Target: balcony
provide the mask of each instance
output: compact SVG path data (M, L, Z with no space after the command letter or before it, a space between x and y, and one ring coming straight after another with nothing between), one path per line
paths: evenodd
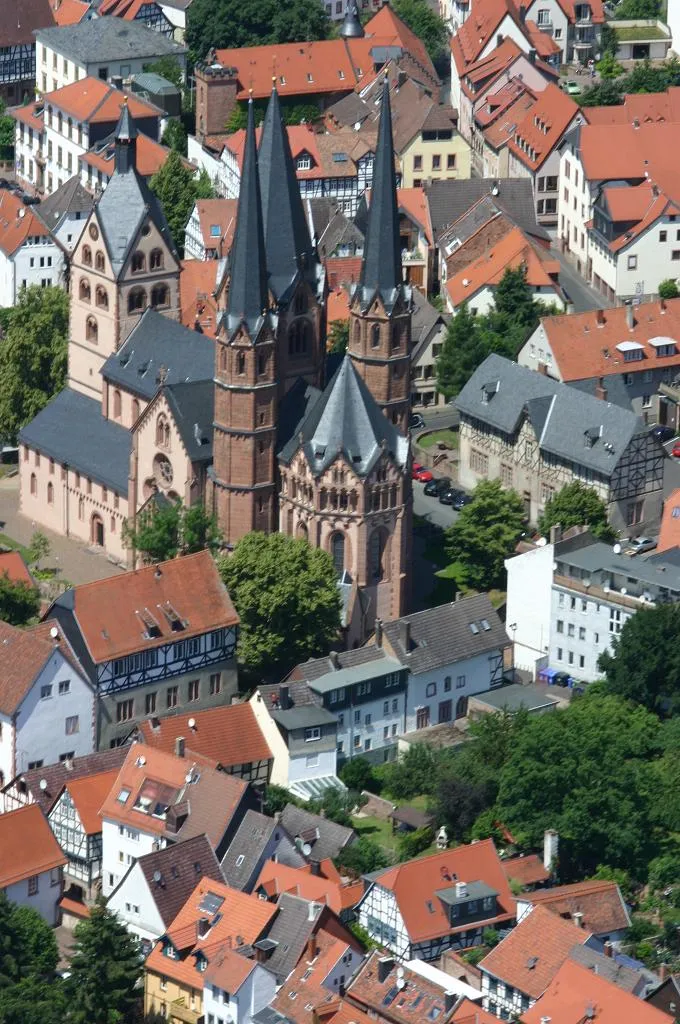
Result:
M425 254L418 248L414 248L407 250L402 250L402 263L425 262L426 258Z
M168 1004L168 1019L172 1022L173 1020L183 1022L183 1024L198 1024L203 1018L201 1013L190 1009L186 1005L186 1000L183 996Z
M540 31L547 34L552 35L554 31L554 26L552 20L550 16L548 16L548 19L538 22L538 27Z

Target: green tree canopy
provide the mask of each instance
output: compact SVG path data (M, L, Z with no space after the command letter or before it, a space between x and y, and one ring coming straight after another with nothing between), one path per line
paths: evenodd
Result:
M505 578L504 560L511 554L524 529L525 518L524 507L518 494L512 490L504 490L499 480L480 482L472 493L472 501L461 510L456 520L446 531L446 547L448 556L452 561L451 573L460 586L481 591L487 591L494 588L504 588Z
M373 840L367 836L361 836L358 840L344 848L335 860L336 866L359 875L367 874L387 867L389 862L384 850Z
M150 186L160 202L165 214L174 243L181 255L184 250L184 235L186 226L197 199L212 197L213 192L208 175L203 171L196 177L193 171L185 165L179 152L173 148L165 162L151 179Z
M144 72L153 73L159 75L178 87L181 87L183 80L183 70L177 59L170 55L166 55L153 62L144 66Z
M295 0L285 5L277 4L272 0L257 3L252 0L194 0L187 13L186 41L195 62L203 61L211 48L226 48L252 46L263 44L310 41L327 38L330 30L330 22L323 5L316 0Z
M18 942L21 976L27 977L33 974L49 979L56 973L59 960L59 951L54 931L37 911L30 907L17 905L12 912L13 923Z
M410 744L405 754L395 761L386 763L382 770L384 787L389 796L396 800L406 799L425 793L431 793L436 783L436 770L437 758L432 748L424 743Z
M578 102L583 106L608 105L620 105L626 94L639 93L656 93L666 91L669 87L680 85L680 61L674 57L660 63L652 64L650 60L636 61L629 72L615 79L605 79L584 91ZM617 9L617 18L623 6L622 3Z
M188 143L186 129L181 121L176 119L173 119L169 121L161 139L162 144L177 152L182 156L187 157Z
M333 354L345 354L349 343L349 321L336 320L331 322L328 332L328 341L330 345L329 351Z
M424 44L432 61L439 61L448 47L448 35L444 22L435 12L426 0L396 0L393 4L393 10L398 15Z
M0 1024L64 1024L68 1019L64 987L61 979L45 980L32 975L16 984L0 988Z
M132 1019L132 1015L139 1001L139 993L136 988L142 966L137 940L105 905L100 897L91 910L90 917L77 925L74 933L75 944L70 967L71 973L66 983L69 1011L68 1024L125 1024Z
M607 507L594 489L576 480L566 485L547 502L538 524L540 532L548 538L551 527L558 524L565 530L573 526L589 526L591 532L602 541L614 541L616 534L607 521Z
M0 98L0 156L6 158L13 153L15 144L15 119L6 113L6 104Z
M5 336L0 345L0 433L4 439L15 442L20 429L34 418L50 399L64 387L66 375L69 316L69 301L67 293L60 288L32 286L21 290L17 303L12 309L7 310Z
M126 546L140 554L146 564L172 559L179 554L191 554L206 548L215 551L221 543L222 539L215 517L210 515L201 503L187 507L179 500L175 502L151 502L137 516L134 527L126 521L123 528L123 541Z
M245 536L237 543L232 555L220 560L220 570L241 620L238 654L241 662L253 672L267 674L275 670L278 678L299 662L326 652L338 642L340 626L340 598L337 578L331 556L326 552L311 546L303 539L294 540L281 533L266 534L255 532Z
M40 594L38 589L23 581L12 581L6 571L0 575L0 620L4 621L16 626L22 626L27 624L38 615L40 607Z
M365 757L355 757L345 761L339 773L341 779L349 791L360 793L364 790L371 792L379 792L379 787L372 763Z
M619 635L614 640L612 652L604 652L599 658L599 667L604 673L608 692L633 701L658 714L677 711L680 706L680 604L670 603L651 607L642 607L625 622Z
M680 294L676 280L672 279L666 279L659 283L658 292L660 298L668 300L667 299L677 298Z
M660 17L661 13L661 0L621 0L616 9L614 16L616 20L635 19L656 19Z

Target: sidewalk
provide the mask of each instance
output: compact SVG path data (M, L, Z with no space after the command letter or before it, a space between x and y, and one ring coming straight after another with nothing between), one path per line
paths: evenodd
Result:
M50 530L37 524L19 513L19 477L0 478L0 531L15 541L25 546L29 545L32 534L39 528L48 538L51 546L51 553L44 563L46 567L58 569L60 577L74 584L89 582L118 574L124 570L109 561L105 555L74 540L55 534Z

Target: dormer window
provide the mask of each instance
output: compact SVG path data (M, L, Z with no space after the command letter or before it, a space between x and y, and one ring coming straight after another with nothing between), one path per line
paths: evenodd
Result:
M307 153L302 153L297 159L296 167L299 171L311 169L312 164L310 155Z
M498 392L500 385L500 381L496 381L487 383L482 386L482 404L489 404L494 395Z

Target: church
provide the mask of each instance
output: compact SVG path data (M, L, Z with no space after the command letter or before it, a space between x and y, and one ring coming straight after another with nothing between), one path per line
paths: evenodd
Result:
M326 355L326 280L304 213L277 92L274 86L257 149L251 100L233 250L218 270L219 327L216 341L179 323L181 263L160 205L136 169L136 127L124 105L115 138L115 172L86 222L73 254L67 386L20 433L20 509L36 523L104 550L110 557L134 566L134 555L124 545L123 531L151 501L181 499L186 505L202 502L213 512L230 547L251 530L280 531L330 552L338 574L347 644L357 645L371 632L376 618L392 619L407 611L412 505L408 427L410 404L411 292L402 279L389 91L384 89L361 276L351 300L348 352L341 361Z

